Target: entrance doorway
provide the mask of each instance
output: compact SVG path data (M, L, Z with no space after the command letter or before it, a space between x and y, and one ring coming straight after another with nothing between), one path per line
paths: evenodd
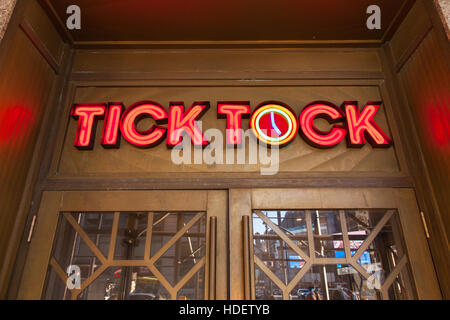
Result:
M233 299L337 300L420 299L440 299L440 293L413 190L403 189L254 189L230 191L230 256L242 256L243 260L230 260L230 277L236 280L231 283L230 295Z
M227 212L226 191L182 191L172 191L48 192L44 193L35 230L19 292L19 298L25 299L138 300L180 299L227 299L227 247L226 216Z
M19 299L105 299L109 300L202 299L368 300L385 299L437 299L441 297L413 189L362 189L304 188L300 189L264 189L196 190L44 192L19 291Z

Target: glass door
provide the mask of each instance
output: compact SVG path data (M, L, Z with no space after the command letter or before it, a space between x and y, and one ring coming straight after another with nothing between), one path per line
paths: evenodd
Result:
M232 190L230 196L230 227L231 255L241 254L243 260L231 262L231 279L242 279L231 283L231 297L235 299L322 300L437 299L441 297L413 191L405 189L292 189L285 190L273 189L252 189L248 190Z
M227 298L226 259L226 191L188 191L175 191L50 192L44 194L19 294L21 299L82 300L157 300L176 299L189 300Z

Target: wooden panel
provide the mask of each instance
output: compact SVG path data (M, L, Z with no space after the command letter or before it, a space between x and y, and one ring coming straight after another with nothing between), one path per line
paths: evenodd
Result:
M419 276L414 276L415 285L417 289L419 299L440 299L442 298L434 269L433 261L430 253L428 244L424 236L424 230L419 213L415 196L413 191L404 189L395 192L403 234L404 234L406 247L408 254L410 265L414 275L421 275Z
M229 192L229 204L230 208L229 213L229 234L230 256L230 299L235 300L240 300L244 299L244 277L243 273L244 267L242 223L242 217L247 216L251 217L252 213L251 190L247 189L231 189Z
M307 72L320 72L324 73L339 72L356 75L361 78L368 74L372 76L377 75L381 70L380 62L376 49L351 49L338 48L334 49L262 49L258 50L250 49L203 49L189 50L185 49L169 50L78 50L74 62L73 73L76 78L91 76L100 76L92 73L98 73L105 78L113 79L119 76L134 79L153 77L173 79L175 76L193 79L201 77L206 78L226 78L233 77L248 79L256 75L271 79L275 76L283 74L283 79L298 75L299 73L308 74Z
M66 211L158 211L186 211L187 206L190 210L205 211L207 208L207 194L203 191L136 191L132 192L120 191L77 192L65 192L61 205L61 210ZM173 201L176 197L177 201Z
M394 197L387 197L385 196L394 190L390 189L364 189L314 188L306 188L302 189L291 189L287 190L267 189L252 189L252 209L259 209L327 209L372 208L394 208L398 205Z
M74 176L49 178L43 186L44 190L52 191L89 190L142 190L165 189L217 189L240 188L257 188L262 186L269 187L281 187L286 188L297 187L338 187L349 188L372 187L377 188L381 187L408 188L414 187L413 179L402 175L385 176L385 174L369 172L365 174L361 172L352 173L348 172L321 172L279 173L275 176L262 176L258 173L205 173L183 173L181 178L175 177L171 174L129 174L116 176L102 177Z
M401 65L418 45L425 35L425 34L431 27L431 22L424 5L422 1L416 1L415 5L411 10L397 31L392 39L391 44L395 65Z
M433 30L426 38L401 71L399 77L404 89L423 151L423 154L436 198L440 208L442 221L448 237L450 233L450 198L448 194L450 182L450 104L450 77L449 52L442 49L436 35Z
M434 265L438 273L442 293L447 300L450 296L450 275L448 267L450 263L448 224L448 196L443 196L448 188L448 156L449 144L436 145L436 139L435 130L443 133L436 135L443 137L448 136L448 99L448 81L450 54L450 45L443 29L437 12L432 1L418 0L416 4L415 12L417 17L406 20L401 27L393 45L399 47L399 43L404 43L403 48L396 51L407 50L402 55L400 61L394 61L391 44L385 47L385 55L382 59L389 76L385 79L394 103L394 114L401 128L401 133L404 138L405 150L410 171L415 181L416 191L420 206L423 211L430 233L429 243L433 254ZM435 125L431 124L429 116L435 112L434 119L438 118ZM408 30L416 30L415 33L409 33ZM417 29L416 24L423 27ZM432 24L431 28L427 25Z
M2 41L0 56L1 88L0 119L2 123L0 145L0 162L2 166L0 170L2 201L0 256L1 269L0 276L0 297L6 297L6 289L10 297L15 297L17 290L14 281L20 277L21 266L20 259L26 255L25 250L19 250L18 260L15 260L21 237L29 229L24 229L33 194L37 202L40 198L40 194L34 194L33 186L36 182L48 135L49 121L52 117L49 106L53 103L57 103L64 76L54 76L59 70L59 64L66 66L63 59L70 51L52 31L50 22L34 1L18 1L5 37ZM59 47L57 63L49 48ZM14 275L10 278L14 269Z
M218 100L250 100L252 108L265 101L272 100L281 101L291 106L298 115L306 104L319 99L330 101L338 105L347 100L358 100L362 106L368 101L381 100L378 86L262 86L255 82L254 86L236 87L206 87L200 84L193 86L147 87L84 87L77 90L75 102L80 103L118 101L123 101L127 107L136 101L147 100L157 101L167 108L170 101L184 101L187 108L194 101L202 100L211 101L211 109L202 117L204 130L214 127L225 133L226 121L217 117L216 105ZM71 118L69 124L58 172L59 177L66 175L98 175L131 173L138 174L152 173L156 174L167 173L216 173L220 172L233 173L259 173L261 168L266 168L270 165L256 164L237 164L233 165L209 164L176 165L171 162L171 151L163 143L153 148L143 150L135 147L122 140L120 149L111 150L103 149L100 145L102 121L99 122L94 150L82 152L73 147L77 122ZM344 142L332 149L324 150L314 148L305 143L299 135L290 145L280 150L279 172L351 172L383 172L387 174L399 173L399 167L394 148L376 149L368 144L360 149L349 149ZM380 110L376 117L377 122L385 132L391 135L384 110ZM246 131L249 127L249 120L243 120L243 127ZM318 126L327 125L323 120L318 120ZM67 108L66 116L70 113Z
M210 190L207 195L208 198L207 211L208 216L217 217L216 228L216 265L215 288L216 290L215 295L215 299L222 300L228 299L228 254L228 209L228 195L227 191L221 190ZM210 279L208 279L207 284Z
M18 30L0 74L0 117L2 125L0 129L0 201L2 205L0 220L0 260L2 260L9 242L25 183L40 125L44 111L55 76L51 68L26 36L22 30Z
M30 0L25 13L24 19L27 23L37 35L40 40L51 55L58 66L61 62L64 45L59 35L54 26L48 18L44 11L39 4L37 0L32 0L31 2Z
M169 2L132 0L125 2L111 1L106 5L97 5L88 0L79 0L75 3L80 6L83 13L83 26L81 30L70 31L76 41L105 41L132 40L136 41L151 40L158 41L191 40L278 40L285 39L289 40L372 39L381 39L386 30L392 23L406 0L379 0L371 2L367 0L351 2L296 0L298 1L280 0L266 0L262 2L257 0L216 2L201 0L187 2L179 0ZM380 5L382 12L382 30L370 30L365 26L366 8L372 4ZM62 21L66 18L66 8L75 2L68 0L49 0Z

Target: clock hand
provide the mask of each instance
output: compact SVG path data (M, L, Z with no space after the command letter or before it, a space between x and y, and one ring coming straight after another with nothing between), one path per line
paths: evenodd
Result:
M280 135L283 133L281 131L277 126L275 122L275 113L273 112L270 113L271 119L271 124L273 128L279 136Z

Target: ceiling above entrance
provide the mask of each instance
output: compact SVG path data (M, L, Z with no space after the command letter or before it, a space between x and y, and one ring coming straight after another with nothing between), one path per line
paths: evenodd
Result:
M66 10L68 6L75 4L81 8L81 30L66 31L75 43L92 43L117 41L148 42L203 42L216 41L251 42L260 41L275 42L279 41L316 42L326 41L339 42L379 42L384 40L395 27L412 4L413 0L357 0L347 1L325 0L236 0L219 1L202 0L144 0L40 0L48 10L56 15L60 26L64 26L68 16ZM369 30L365 24L369 15L365 12L370 5L378 5L381 9L381 30Z

